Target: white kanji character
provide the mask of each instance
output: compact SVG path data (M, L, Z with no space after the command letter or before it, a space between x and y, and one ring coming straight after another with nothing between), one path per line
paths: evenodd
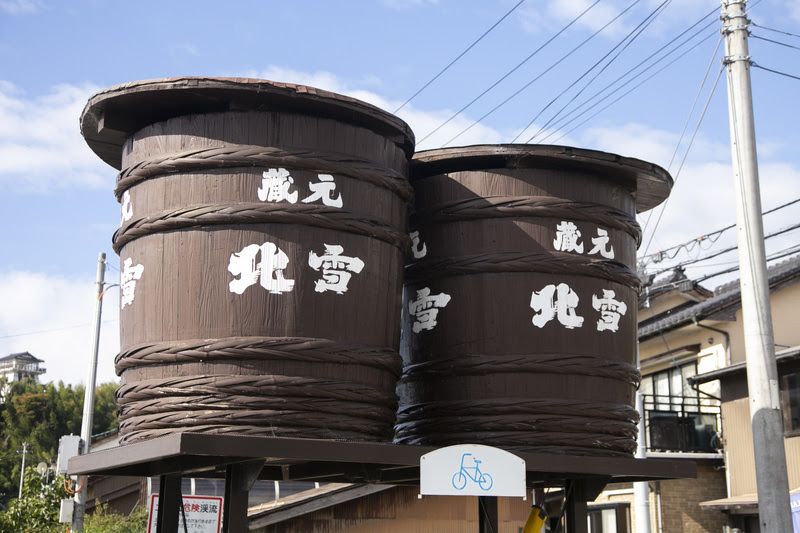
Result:
M533 316L532 323L541 328L557 316L559 322L568 329L573 329L582 326L584 319L576 314L576 310L579 300L577 295L565 282L558 285L548 285L538 292L534 291L531 298L530 307L538 313Z
M260 285L273 294L279 294L292 291L294 286L294 280L284 278L284 271L287 267L289 262L288 256L274 244L267 242L260 246L255 244L246 246L242 251L231 255L228 268L229 272L235 276L241 276L229 283L230 291L241 295L247 288L260 280ZM256 258L260 251L261 262L257 262Z
M426 245L422 242L422 246L420 249L421 239L420 241L419 231L414 231L409 235L412 240L412 253L414 258L417 259L425 257L427 253Z
M131 199L130 192L126 190L122 195L121 214L121 224L129 220L133 217L133 211Z
M289 188L293 185L294 181L289 172L284 168L270 168L269 170L262 173L262 185L257 191L258 197L261 201L276 202L286 201L293 204L297 201L298 191L289 192Z
M592 238L591 240L594 246L588 253L590 255L594 255L598 253L608 259L614 259L615 256L613 246L609 246L609 240L608 231L603 229L597 228L598 238Z
M415 321L412 326L413 333L419 333L422 329L431 330L437 325L436 318L440 308L444 308L449 302L451 298L450 295L443 293L433 296L430 295L430 288L427 287L417 291L417 300L409 302L408 308L410 315L415 317Z
M567 252L576 252L582 255L584 248L584 244L577 241L581 237L581 233L573 222L563 221L556 226L556 238L554 241L554 246L556 250Z
M620 318L627 312L627 305L623 302L615 301L615 291L603 289L603 298L599 298L593 294L592 304L593 308L601 312L601 318L597 323L597 331L603 331L608 330L614 332L618 331Z
M309 203L321 199L324 205L332 207L341 208L343 204L341 193L337 198L333 199L333 194L336 188L336 184L332 175L326 174L318 174L320 182L316 183L309 183L309 188L313 193L309 196L301 201L304 203Z
M321 257L313 252L309 252L309 266L315 270L322 268L323 277L315 282L315 292L335 291L338 294L342 294L347 291L347 285L353 273L360 273L364 267L364 262L358 258L343 256L343 247L338 245L331 245L325 244L325 252Z
M121 298L121 309L128 305L132 304L135 298L135 291L136 281L142 278L144 266L140 264L132 267L132 258L127 258L123 263L123 267L120 280Z

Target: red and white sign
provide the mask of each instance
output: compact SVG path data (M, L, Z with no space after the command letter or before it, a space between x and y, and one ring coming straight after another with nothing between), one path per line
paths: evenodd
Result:
M184 532L183 515L186 520L186 530L190 533L219 533L221 528L223 501L223 497L205 496L183 496L183 513L179 512L178 517L178 530ZM151 500L147 533L154 533L156 529L159 495L153 494Z

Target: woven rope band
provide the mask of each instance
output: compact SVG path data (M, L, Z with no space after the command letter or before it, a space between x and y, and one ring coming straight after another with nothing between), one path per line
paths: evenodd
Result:
M593 259L580 255L563 252L496 252L489 254L468 255L435 260L421 260L406 267L406 282L426 281L447 276L507 272L537 272L550 274L588 276L604 279L625 285L638 292L641 288L641 282L634 272L625 264L616 260Z
M339 343L327 339L280 337L230 337L222 339L199 339L169 342L141 344L120 353L115 360L115 369L118 375L128 368L150 365L223 360L272 360L347 364L368 366L389 372L392 376L400 377L402 365L399 354L392 349L353 343Z
M424 227L431 224L464 220L515 217L513 218L530 217L555 218L590 222L603 227L622 231L630 235L636 242L637 248L641 243L641 228L634 217L618 209L594 203L570 201L553 197L509 196L492 196L488 197L463 199L435 205L416 212L411 216L411 228Z
M358 179L388 189L407 201L413 196L412 189L406 178L396 170L378 165L372 162L343 154L318 152L309 150L289 150L273 147L249 146L236 145L221 147L190 150L152 157L142 160L118 173L115 194L119 200L124 191L139 182L155 176L172 173L221 168L254 167L280 167L324 173L338 174Z
M226 206L211 204L194 205L152 214L139 218L133 219L114 233L113 248L118 253L126 243L140 237L156 233L196 227L218 225L236 225L251 224L268 224L275 223L304 225L351 233L379 239L398 248L404 253L409 249L411 241L407 235L381 220L366 218L348 211L324 206L301 204L274 204L249 203Z
M437 354L437 360L411 365L404 368L403 379L423 378L432 375L453 375L511 373L545 373L581 375L614 379L638 387L640 380L640 374L636 367L627 363L589 355L551 354L499 355L475 355L471 356L455 355L443 357Z

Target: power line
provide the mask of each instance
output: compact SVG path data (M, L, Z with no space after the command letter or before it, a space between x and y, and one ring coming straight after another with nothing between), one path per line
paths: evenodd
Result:
M667 167L668 172L670 170L683 140L684 135L689 124L690 120L694 113L695 108L706 82L707 78L722 42L722 38L720 38L710 60L699 89L690 110L669 163ZM649 213L642 232L644 233L649 226L653 214L655 210L651 209ZM652 234L655 235L655 229Z
M713 21L707 25L651 64L646 68L609 93L568 121L562 124L568 126L583 116L619 91L624 88L656 66L672 54L678 51L680 47L692 40L709 26L717 22ZM640 83L587 119L557 138L555 142L584 124L615 103L683 57L712 35L709 35ZM620 77L561 118L561 122L575 112L627 76L675 41L677 37ZM554 130L540 141L544 143L549 138L559 132Z
M5 339L26 336L43 334L64 331L74 329L82 328L91 326L93 324L85 324L81 325L78 325L52 329L23 333L0 336L0 339ZM118 319L111 319L101 322L104 323L109 323L118 322Z
M759 68L763 70L784 76L790 78L800 80L800 77L781 72L764 67L753 62L751 65L753 67Z
M705 41L717 34L716 32L710 34L677 57L652 74L608 104L569 130L563 133L552 142L557 143L560 139L576 130L607 109L643 85L681 59ZM569 124L609 97L620 89L624 87L623 85L599 101L577 117L566 124ZM631 82L637 77L644 74L645 70L624 84L626 85ZM664 59L662 57L659 62Z
M717 251L712 254L702 257L684 261L670 266L652 274L655 276L659 275L679 267L682 267L694 264L723 255L730 252L737 250L738 246L733 246ZM800 222L791 226L779 230L771 234L765 235L764 240L771 238L776 237L794 230L800 228Z
M607 62L589 82L547 122L532 136L525 143L530 143L542 130L552 123L563 111L567 107L587 89L619 56L644 30L672 0L665 0L662 3L599 60L587 70L569 86L547 104L511 142L515 142L527 128L531 126L535 121L547 108L564 95L607 58L618 48L624 44L621 50L611 60Z
M796 245L783 251L771 255L766 258L767 262L774 261L800 252L800 245ZM699 283L718 276L734 272L740 269L737 261L737 265L728 269L710 274L696 280Z
M773 29L763 26L751 21L750 24L755 27L758 27L765 30L783 34L789 36L797 38L800 38L800 35L795 34L787 32L781 30Z
M521 0L507 12L487 30L476 40L471 44L445 67L422 87L396 109L392 112L395 114L410 102L437 79L460 59L485 37L522 4L526 0Z
M799 47L792 45L787 44L782 42L758 36L759 35L750 34L751 39L752 38L761 40L780 45L786 47L798 50L800 50L800 47Z
M595 0L595 2L588 7L568 24L513 68L458 111L445 121L418 141L417 146L423 142L468 108L521 67L575 23L581 18L590 10L600 2L600 0Z
M620 17L637 4L641 0L636 0L617 16L591 35L577 46L523 86L492 109L449 140L443 145L445 146L449 144L472 128L529 87L531 85L564 61ZM575 22L597 3L596 2L570 23L570 25Z
M692 136L684 154L684 156L678 169L673 178L673 187L680 175L680 173L687 158L709 105L713 96L719 80L724 69L724 65L722 65L712 88ZM651 244L669 201L669 197L667 197L663 204L647 245L645 248L645 256Z
M679 252L683 247L690 251L694 244L702 241L708 239L714 242L725 232L736 227L736 224L731 224L720 229L677 245L668 248L654 253L649 256L643 256L640 262L641 267L653 262L660 262L655 260L658 255L668 254L673 251ZM800 202L800 198L798 198L763 212L762 216L768 215ZM677 253L668 258L673 259ZM650 262L646 260L651 259ZM713 237L717 237L715 240Z

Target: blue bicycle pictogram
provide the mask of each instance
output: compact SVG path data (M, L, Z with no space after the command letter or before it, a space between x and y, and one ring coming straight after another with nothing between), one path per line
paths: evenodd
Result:
M454 474L452 480L453 487L457 490L461 490L465 488L468 478L479 485L482 490L487 491L493 486L493 478L487 473L481 472L480 467L481 461L472 457L472 453L463 453L461 460L460 470ZM467 456L471 456L475 466L465 466L464 461Z

